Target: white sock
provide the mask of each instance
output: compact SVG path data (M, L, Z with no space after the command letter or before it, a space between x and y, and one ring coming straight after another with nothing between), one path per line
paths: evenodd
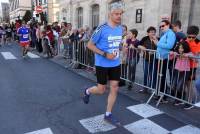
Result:
M87 96L88 95L90 95L90 93L88 89L86 91Z
M111 113L112 112L106 112L106 116L109 116Z

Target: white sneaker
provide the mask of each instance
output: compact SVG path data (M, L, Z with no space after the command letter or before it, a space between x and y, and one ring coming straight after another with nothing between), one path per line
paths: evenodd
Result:
M200 107L200 102L193 104L197 107Z
M185 104L187 105L184 107L185 110L189 110L193 108L195 107L192 105L191 105L187 104L189 105Z

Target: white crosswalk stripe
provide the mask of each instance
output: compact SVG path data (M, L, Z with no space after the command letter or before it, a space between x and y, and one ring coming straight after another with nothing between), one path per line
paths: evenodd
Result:
M28 52L27 55L31 58L41 58L39 56L30 52Z
M200 129L191 125L187 125L187 126L182 127L175 130L170 133L174 134L200 134Z
M158 109L155 108L147 104L138 104L140 105L136 105L128 107L126 108L133 112L143 117L144 118L146 118L154 116L160 114L164 113Z
M15 55L10 52L1 52L1 54L4 58L6 60L15 60L19 58L20 57L15 56L13 56ZM27 56L32 59L40 58L41 57L37 55L30 52L29 53L28 51Z
M53 134L53 133L50 128L47 128L39 130L33 132L25 133L26 134Z
M6 60L17 59L11 52L1 52L2 55Z
M200 128L194 126L189 124L189 125L184 123L180 125L180 124L175 127L171 129L165 127L158 122L154 120L152 120L153 117L158 116L162 117L165 113L156 108L146 104L137 104L139 105L135 105L127 107L125 107L133 113L131 114L135 114L140 116L141 118L136 121L132 122L131 122L128 124L124 124L124 128L131 133L136 134L166 134L170 133L175 134L200 134ZM116 127L103 121L103 116L105 115L98 115L96 116L87 118L79 120L80 124L86 129L87 129L89 133L94 133L111 131L115 129L116 129ZM167 121L166 118L163 120Z
M126 129L135 134L167 134L170 132L168 131L157 124L147 119L143 119L132 123L125 126Z
M116 128L116 127L104 121L104 114L100 115L99 115L85 119L79 120L80 123L91 133L104 132L109 131Z

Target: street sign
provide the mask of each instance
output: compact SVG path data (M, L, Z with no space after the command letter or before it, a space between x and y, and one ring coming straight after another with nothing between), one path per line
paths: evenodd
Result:
M36 6L36 10L37 14L44 12L43 11L43 10L42 6Z

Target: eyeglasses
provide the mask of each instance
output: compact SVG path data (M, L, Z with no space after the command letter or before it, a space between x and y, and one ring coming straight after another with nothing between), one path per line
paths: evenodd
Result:
M160 28L166 27L165 26L165 25L161 25Z
M195 36L187 36L187 38L191 39L195 39L197 37Z

